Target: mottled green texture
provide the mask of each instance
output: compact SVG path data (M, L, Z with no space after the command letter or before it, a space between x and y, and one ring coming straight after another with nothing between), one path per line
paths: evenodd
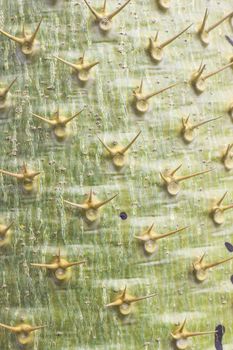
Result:
M30 29L34 29L42 15L43 21L38 36L42 50L37 60L31 64L21 64L16 55L16 45L0 35L0 81L9 82L18 75L18 79L11 92L15 108L6 116L0 115L1 168L16 172L25 160L33 169L42 171L39 181L40 185L37 196L25 196L18 189L17 183L12 179L0 176L0 215L3 223L15 219L11 249L1 254L0 292L0 322L14 325L22 314L34 325L46 324L48 328L37 332L36 350L75 349L140 350L146 342L152 342L148 349L171 350L170 333L177 323L187 317L189 330L214 330L217 324L224 323L226 330L224 350L232 350L233 334L231 263L216 268L204 284L196 284L189 272L193 258L206 251L210 262L229 256L224 246L225 241L233 242L232 228L233 212L226 212L226 222L220 227L215 227L207 214L211 200L229 190L226 203L233 201L232 172L226 172L220 160L221 150L232 141L232 123L226 110L233 98L232 91L233 70L229 69L209 80L207 91L199 97L195 95L188 83L192 71L198 68L202 59L209 72L228 63L233 50L223 35L233 35L229 20L211 33L211 45L204 49L195 34L196 24L202 20L206 6L210 9L209 24L213 23L232 10L232 1L172 0L171 9L166 12L159 11L155 0L134 0L113 20L113 28L107 37L102 36L93 24L93 17L82 0L61 1L59 6L50 6L46 0L0 0L0 27L13 34L19 33L23 20ZM59 245L70 261L86 259L88 264L73 269L73 278L67 289L60 289L52 284L44 271L30 267L31 262L49 261ZM101 200L120 192L118 196L102 210L101 221L98 229L89 229L75 210L63 205L63 198L80 204L91 187ZM51 136L46 125L32 117L31 112L50 116L58 106L69 116L86 107L85 111L72 122L73 136L63 144L56 142ZM108 142L116 140L126 145L140 129L142 133L131 149L128 166L118 174L104 157L104 151L96 135ZM159 172L168 167L174 168L183 162L179 174L185 174L211 168L213 172L183 183L181 194L171 199L161 186ZM132 295L145 295L156 292L158 296L138 303L133 314L123 322L114 311L103 307L114 298L114 291L126 286ZM165 240L161 240L158 254L150 258L143 256L141 247L134 237L153 222L159 234L190 224L189 229ZM147 93L177 81L185 83L151 100L151 110L143 117L137 117L130 105L133 90L139 83L144 76L144 88ZM69 68L52 57L57 55L73 62L85 51L89 61L99 60L101 64L92 70L92 79L84 89L71 77ZM162 42L191 23L195 23L191 29L165 50L164 61L155 66L144 51L149 39L159 29ZM222 119L202 127L198 131L196 140L191 145L185 145L179 135L182 116L190 114L197 121L222 115ZM214 350L214 336L193 338L192 350ZM14 341L6 331L0 330L0 350L15 349ZM127 212L129 218L124 222L118 217L121 211ZM108 1L108 8L113 9L120 4L116 1ZM91 0L92 6L99 6L102 2Z

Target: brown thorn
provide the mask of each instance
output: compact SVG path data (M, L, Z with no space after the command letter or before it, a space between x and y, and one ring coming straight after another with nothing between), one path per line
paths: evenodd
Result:
M153 230L154 226L154 223L152 223L152 224L148 229L146 232L149 233Z
M160 235L156 237L156 240L162 239L169 236L180 232L184 230L190 226L187 226L185 227L171 231L167 233L163 234Z
M204 335L213 334L217 332L218 331L209 331L205 332L185 332L185 335L186 339L188 337L192 337Z
M96 18L98 20L102 19L101 18L100 14L86 1L88 0L84 0L85 3L89 9Z
M224 212L225 211L233 208L233 204L232 204L225 206L222 208Z
M125 3L113 12L107 16L110 21L113 17L114 17L120 12L124 9L131 0L127 0Z
M16 77L9 85L9 86L5 88L4 95L6 95L9 91L18 78Z
M174 176L177 171L182 167L182 165L181 163L178 167L173 170L170 174L172 176Z
M187 179L201 175L209 172L213 170L211 169L208 170L199 172L189 175L183 176L178 177L176 180L179 181L187 180Z
M25 39L19 38L8 33L0 29L0 33L7 37L11 40L12 40L21 45L23 44L24 40Z
M141 82L139 88L139 93L142 93L143 87L143 79L142 77Z
M85 65L84 69L87 70L93 69L92 68L100 63L101 62L97 61L96 62Z
M79 209L86 209L87 208L86 204L79 204L75 203L65 200L63 200L63 202L72 206Z
M232 15L233 17L233 12L231 12L231 13L227 15L220 20L216 23L208 28L206 31L208 33L214 29L227 19L231 17Z
M200 263L202 263L206 255L206 253L203 253L203 254L200 259L199 262Z
M39 30L41 23L43 19L42 17L38 24L34 32L30 38L30 42L33 43L33 41L34 41L37 34Z
M144 95L144 99L148 100L149 99L152 97L153 97L162 93L178 85L180 83L176 83L169 85L169 86L158 91L154 92L150 94L147 94L145 97ZM233 62L232 63L233 65Z
M137 139L141 133L141 131L139 131L139 132L128 145L121 150L121 154L122 152L124 154L133 144Z
M161 178L165 181L163 182L167 182L167 180L165 176L164 176L162 172L160 172L160 174Z
M228 192L227 190L217 203L217 207L218 205L219 207L225 198Z
M124 300L126 296L126 293L127 287L126 285L122 293L121 298Z
M97 137L102 144L110 154L112 154L112 150L100 139L97 135Z
M106 8L107 0L104 0L103 9L104 14L106 10Z
M206 22L208 17L208 9L206 9L203 20L201 26L199 30L200 33L204 32L205 26L206 26Z
M136 297L132 298L133 299L129 301L132 302L136 302L150 298L156 296L156 293L153 293L153 294L145 296L140 297Z
M45 264L47 263L42 264L44 263L30 263L31 266L34 267L44 268L52 270L56 270L59 267L57 263Z
M13 173L6 171L2 169L0 169L0 173L5 174L3 175L8 175L14 177L18 179L23 179L24 177L24 175L22 174Z
M178 328L178 331L181 333L183 333L183 331L185 327L187 321L186 317L183 322L182 322Z
M10 326L0 323L0 327L4 328L14 333L18 333L20 331L20 327L14 327Z
M112 200L117 196L119 195L117 194L116 194L110 198L105 200L105 201L100 202L94 205L94 208L97 209L98 209L108 203Z
M76 70L77 70L77 65L74 64L63 59L59 57L54 55L53 57L57 59L59 61L71 67Z
M204 269L205 270L219 265L229 261L233 259L233 257L229 257L231 258L224 259L220 261L214 263L208 264L203 267Z
M65 120L65 124L67 124L82 113L84 110L83 108L82 110L77 113L71 117Z
M112 302L108 304L104 306L106 307L111 307L118 306L122 305L122 300L119 298L117 299L113 302Z
M212 118L199 123L192 126L193 129L197 128L212 121L214 121L221 118L222 117L215 117L217 118Z
M78 266L82 264L85 264L86 263L85 259L84 261L76 262L70 262L72 263L67 262L66 267L67 268L74 266Z
M210 73L203 77L204 80L209 78L215 75L228 68L229 67L233 66L233 62L230 63L215 71Z
M29 331L30 332L31 332L45 328L47 327L45 326L33 326L35 327L32 326Z
M43 117L34 113L32 113L33 116L51 125L54 125L54 122L53 121Z
M87 203L92 203L93 199L93 189L90 189L89 195L87 201L89 202Z
M174 36L158 46L161 48L163 48L167 46L174 41L189 29L193 24L190 25L180 32Z

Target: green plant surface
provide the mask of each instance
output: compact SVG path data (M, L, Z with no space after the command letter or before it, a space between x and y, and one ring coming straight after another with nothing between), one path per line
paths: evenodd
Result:
M203 18L206 6L210 12L207 24L212 24L233 10L231 1L172 1L170 10L164 12L159 9L155 0L133 0L113 21L113 29L104 37L93 22L93 18L83 0L58 1L55 6L45 0L0 0L0 28L12 34L19 34L23 23L32 31L43 16L38 36L42 49L35 61L27 63L20 61L16 44L0 35L0 84L6 84L18 78L11 90L12 107L7 113L0 113L0 168L17 173L25 161L32 169L41 171L37 193L30 195L23 194L15 179L0 175L0 223L8 223L14 219L11 246L1 251L0 294L0 323L15 325L22 316L33 325L47 325L45 329L36 332L35 350L54 349L113 350L148 349L173 350L170 333L186 318L188 331L214 330L219 323L225 325L224 350L232 350L233 334L232 262L216 267L202 284L196 282L191 271L193 259L206 252L206 261L213 262L230 256L224 245L226 241L233 243L232 227L233 211L226 211L224 225L215 226L209 216L212 201L228 191L225 204L233 203L232 171L226 171L221 160L222 151L232 142L232 121L226 109L233 102L232 87L233 69L229 68L208 80L206 92L197 97L189 83L192 72L198 68L203 59L208 73L228 63L233 54L225 35L232 37L233 26L229 19L211 33L211 44L205 49L195 33L197 25ZM86 260L86 264L73 268L71 282L63 288L54 285L45 270L31 267L30 263L50 261L59 248L69 261ZM82 204L91 188L101 201L118 193L117 197L102 209L98 227L90 227L84 221L79 211L65 204L63 199ZM85 108L84 112L71 122L72 136L62 144L52 137L49 126L33 117L32 113L49 117L59 108L68 117ZM159 251L150 257L143 254L142 245L133 237L140 234L154 222L158 234L189 225L186 230L159 242ZM163 187L159 173L167 168L174 169L180 164L184 164L177 174L182 175L212 169L210 173L183 182L181 192L174 198L169 196ZM131 295L140 296L156 293L155 297L136 303L134 311L128 318L121 318L115 310L105 307L125 285ZM114 169L97 137L109 144L115 141L126 146L141 129L141 135L129 151L128 163L120 172ZM150 99L150 111L143 116L136 115L132 105L132 90L140 84L144 78L144 92L153 92L176 82L181 83L169 91ZM164 50L164 60L158 65L154 64L146 52L149 37L154 37L158 29L162 42L192 23L192 28ZM71 69L54 58L59 56L73 63L84 53L90 62L97 60L101 63L91 70L91 80L82 87L71 74ZM181 118L190 114L193 122L218 117L222 118L198 129L196 139L189 145L185 144L180 136ZM191 350L215 350L214 335L192 338ZM12 350L16 348L13 335L0 328L0 350ZM107 6L112 10L124 2L108 1ZM120 212L127 212L128 218L124 222L120 217ZM101 1L90 0L93 6L101 6Z

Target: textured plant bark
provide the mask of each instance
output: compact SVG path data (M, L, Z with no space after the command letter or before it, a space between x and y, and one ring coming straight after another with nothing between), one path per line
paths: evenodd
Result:
M221 161L222 153L232 141L232 121L227 111L233 101L231 68L212 78L203 94L198 97L188 84L191 75L198 67L203 59L209 73L228 63L233 54L231 46L224 36L233 37L233 30L228 20L212 32L210 45L205 49L194 32L198 23L202 20L206 7L210 8L209 23L214 23L232 10L232 2L173 0L169 10L164 12L159 9L155 0L134 0L114 19L112 31L106 36L101 35L93 22L93 17L82 0L59 1L55 7L47 0L0 0L0 27L13 34L20 33L23 21L29 28L35 28L42 16L43 20L38 36L41 46L39 57L30 64L23 64L14 43L0 35L0 83L9 83L18 77L11 91L11 100L14 105L8 114L0 114L0 168L17 172L24 162L40 172L38 194L23 195L14 179L0 176L0 224L6 224L13 220L11 247L1 252L0 293L0 323L15 325L23 315L30 324L48 326L36 334L35 349L100 349L141 349L149 341L148 349L172 350L170 332L186 317L191 331L212 330L220 323L225 326L224 349L231 350L233 341L231 262L215 269L203 284L196 283L190 271L192 263L196 256L207 253L209 261L218 261L230 255L223 244L227 241L233 243L232 227L233 211L226 212L223 226L215 227L208 214L212 201L228 190L228 201L232 202L232 171L226 171ZM44 271L32 268L29 263L50 261L59 246L69 261L87 260L86 264L72 270L72 280L66 289L55 286ZM88 227L79 213L63 203L63 199L82 204L91 187L99 199L109 198L119 191L118 196L102 210L99 227ZM82 116L72 121L72 134L68 141L58 143L52 136L48 127L34 118L31 113L50 116L58 107L68 117L85 107ZM172 199L162 187L159 172L168 167L174 170L181 162L187 174L213 168L211 173L185 181L180 193ZM184 233L161 240L157 254L150 257L143 255L140 243L133 237L154 222L157 231L163 233L179 227L190 226ZM135 304L135 311L126 321L119 318L117 313L105 307L126 284L131 295L148 295L156 292L158 296ZM150 100L150 111L143 116L137 116L131 104L132 91L140 82L143 76L146 91L156 91L177 81L186 82ZM108 144L115 140L126 146L140 130L141 134L129 153L127 166L118 173L106 157L97 135ZM85 52L89 62L101 62L91 72L91 79L85 87L80 85L67 66L59 63L53 56L63 57L73 63ZM165 50L163 61L158 65L154 64L146 51L149 41L159 29L161 42L180 31L193 22L193 27ZM220 120L200 128L194 141L187 146L180 137L181 118L190 114L194 123L221 116ZM214 335L194 338L192 349L214 349ZM14 340L8 332L0 329L1 350L15 349ZM108 8L111 12L120 4L108 1ZM120 218L120 212L126 212L128 217L125 221ZM101 1L90 1L93 6L102 6Z

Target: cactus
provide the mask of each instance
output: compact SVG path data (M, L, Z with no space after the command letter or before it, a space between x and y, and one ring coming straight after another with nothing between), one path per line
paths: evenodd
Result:
M1 350L20 348L86 350L157 349L161 350L186 349L214 349L223 340L223 348L231 349L233 342L232 294L233 290L232 236L233 204L232 170L233 74L233 15L231 2L171 0L127 0L113 1L89 0L0 0L0 124L0 229L0 252Z

